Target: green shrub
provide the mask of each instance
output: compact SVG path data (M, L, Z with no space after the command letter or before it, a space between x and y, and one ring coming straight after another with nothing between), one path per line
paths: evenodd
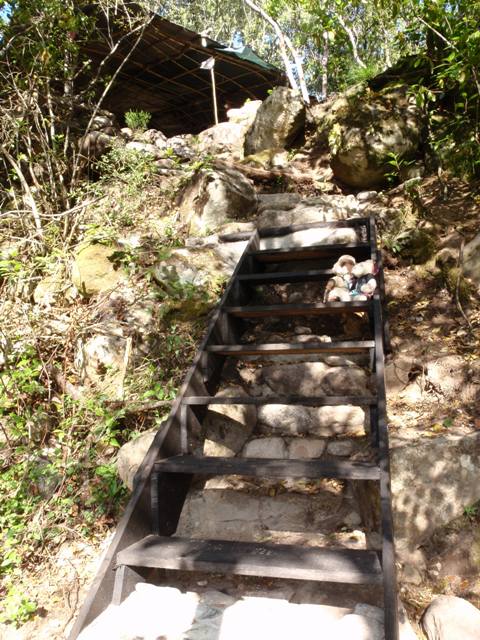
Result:
M128 127L136 131L142 132L146 130L148 126L151 119L151 114L146 111L140 111L130 110L125 113L125 122Z
M142 152L135 149L129 149L119 146L114 146L100 158L96 166L101 176L101 181L120 181L126 185L127 195L135 195L138 191L142 190L147 182L156 172L155 158L150 154Z
M378 66L373 63L369 63L364 67L355 64L351 66L348 70L346 74L346 79L345 86L348 87L360 83L365 82L373 78L378 74L379 70Z

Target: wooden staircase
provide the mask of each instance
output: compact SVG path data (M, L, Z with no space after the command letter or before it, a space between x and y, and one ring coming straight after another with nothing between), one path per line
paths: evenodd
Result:
M158 435L138 473L136 487L92 591L72 632L71 639L111 601L119 605L140 575L149 569L163 569L187 572L195 571L352 584L383 585L385 640L398 640L398 615L390 487L389 458L384 375L383 274L380 254L377 248L374 219L359 218L334 223L295 226L257 231L253 233L209 325L207 333L175 402L166 426ZM308 547L296 545L184 538L175 536L180 515L193 478L197 476L234 475L262 478L333 478L376 483L379 496L382 544L381 551ZM300 460L200 456L193 454L192 432L199 433L208 407L215 404L254 405L279 404L309 406L349 405L369 407L372 461ZM368 354L375 383L373 394L362 396L311 396L215 397L226 358L269 357L314 354ZM346 252L358 260L373 259L379 267L377 293L368 301L257 305L248 304L257 285L313 282L325 282L332 276L331 263ZM368 314L372 339L296 343L240 344L243 319L282 317L294 318L327 314L353 314L360 312ZM261 250L262 237L278 237L307 228L320 226L350 226L357 230L359 241L351 244L327 245ZM301 261L315 262L315 269L285 270L281 263L296 263Z

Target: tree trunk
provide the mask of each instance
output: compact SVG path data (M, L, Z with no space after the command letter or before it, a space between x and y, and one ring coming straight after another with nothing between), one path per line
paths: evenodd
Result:
M342 16L338 13L337 18L340 24L345 31L350 41L353 55L355 63L360 67L365 68L366 66L359 56L356 38L354 33L352 29L347 25Z
M306 104L310 104L309 94L306 85L303 71L303 67L299 56L290 39L287 35L284 35L285 41L290 50L293 57L299 80L302 96Z
M325 99L328 97L328 69L329 47L329 42L328 31L323 31L323 49L321 61L322 67L322 98Z
M284 35L277 22L262 9L251 0L244 0L244 3L257 13L272 26L279 40L280 51L285 67L286 72L290 85L294 90L299 91L299 86L292 72L291 64L288 56L287 47L290 51L294 59L294 63L298 74L302 95L306 103L309 103L309 98L304 79L303 69L300 59L289 38Z

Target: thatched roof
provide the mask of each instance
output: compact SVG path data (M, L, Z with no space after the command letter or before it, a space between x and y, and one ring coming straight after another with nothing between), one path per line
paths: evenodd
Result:
M264 99L269 89L286 81L283 72L262 60L248 46L241 50L231 49L206 37L206 47L202 46L202 36L157 16L147 28L140 43L121 71L116 82L103 106L116 114L123 123L123 114L130 109L142 109L152 113L151 126L159 129L169 136L187 132L196 133L214 124L210 72L200 69L200 64L210 57L215 57L215 74L220 122L225 119L225 109L234 106L240 106L247 99ZM107 46L101 42L94 42L84 46L83 50L92 60L94 69L108 53ZM115 68L130 49L135 36L126 39L113 58L111 71Z

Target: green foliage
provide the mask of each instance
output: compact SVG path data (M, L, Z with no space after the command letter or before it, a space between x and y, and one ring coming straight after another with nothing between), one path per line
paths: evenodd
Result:
M346 87L353 85L363 82L365 82L376 76L378 74L379 70L378 64L375 62L371 62L364 66L361 66L357 64L352 65L348 70L346 74Z
M478 510L479 508L477 504L473 505L471 505L464 507L463 515L469 519L471 520L475 519L478 514Z
M12 585L8 590L4 598L3 606L3 610L0 614L0 622L7 623L12 623L16 626L20 626L29 620L35 613L37 609L37 604L26 596L16 585Z
M401 176L401 170L407 168L413 164L414 164L414 160L409 161L404 158L400 157L397 153L389 152L386 157L385 161L391 168L391 170L385 173L385 178L386 177L389 184L392 184L397 181Z
M151 119L151 115L149 112L140 110L136 111L134 110L130 110L125 113L125 122L127 126L133 130L138 132L142 132L146 130Z
M108 521L116 515L126 491L117 478L114 465L114 452L129 436L129 430L122 427L123 410L112 410L101 396L93 396L82 401L75 401L68 397L50 397L46 384L47 374L36 349L29 344L17 349L11 346L6 352L6 363L0 371L0 425L3 435L0 451L5 466L0 477L0 529L3 533L0 569L6 594L0 609L0 619L19 624L25 622L35 611L36 605L16 587L22 568L41 556L44 547L60 544L74 529L87 536L93 522ZM105 459L105 451L110 451L109 461Z
M100 174L103 183L118 181L125 185L127 195L136 195L156 172L155 158L150 154L142 152L135 149L128 149L122 146L115 145L97 161L96 166Z
M4 44L0 57L0 204L11 211L12 227L34 237L37 252L48 250L51 238L69 243L73 242L79 213L76 207L84 192L81 188L84 177L85 164L92 151L89 137L82 137L89 131L93 116L101 112L101 105L110 88L119 64L123 64L128 48L123 52L120 62L114 63L111 54L130 31L137 31L150 14L141 1L132 9L129 5L108 0L87 7L72 0L31 0L27 2L8 3L9 19L3 24L1 37ZM112 50L107 53L108 66L101 60L94 69L84 47L86 43L101 40Z

